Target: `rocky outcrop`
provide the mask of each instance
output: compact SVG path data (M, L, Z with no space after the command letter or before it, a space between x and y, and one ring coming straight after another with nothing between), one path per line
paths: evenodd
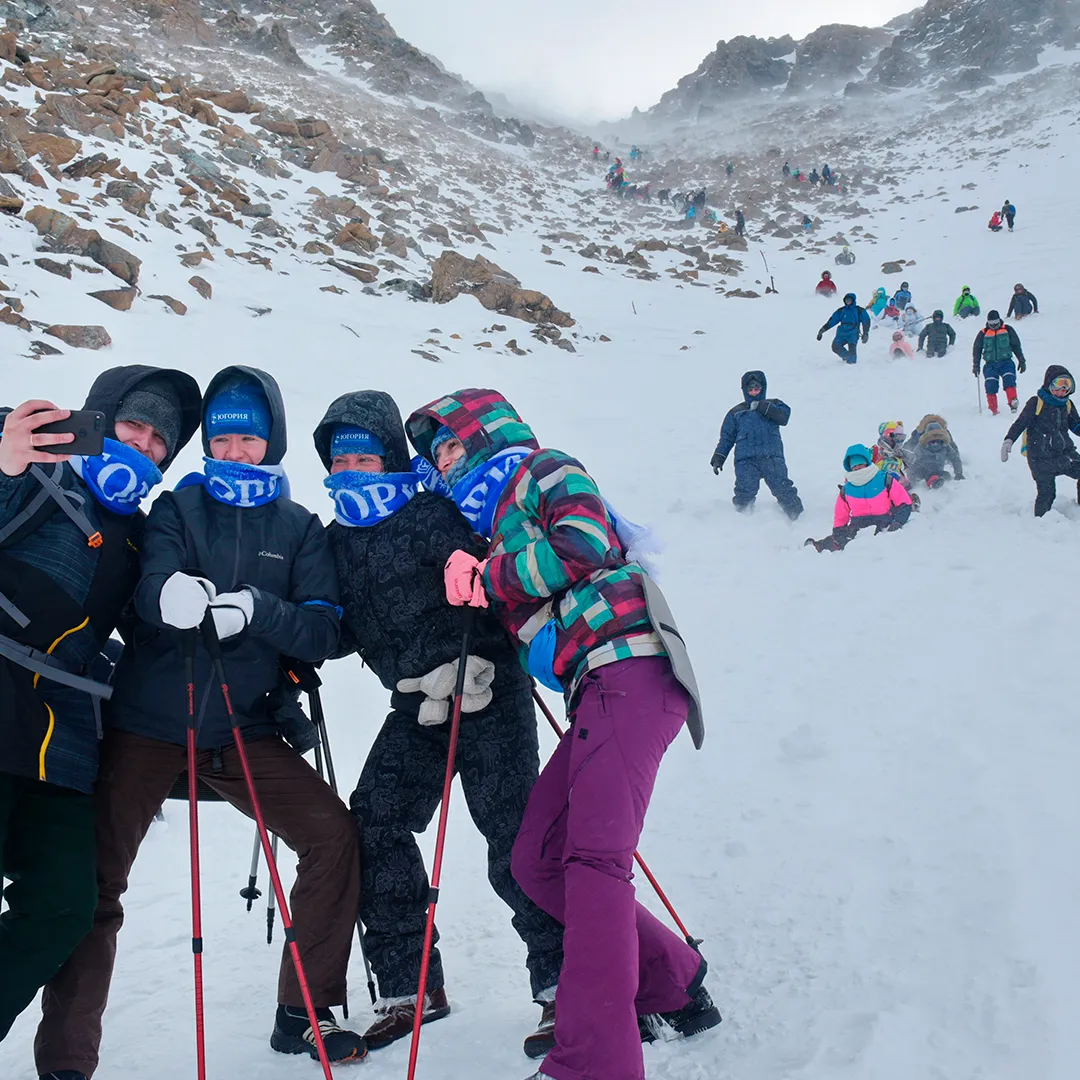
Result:
M218 20L216 26L217 32L224 40L248 52L268 57L288 66L306 68L305 64L296 51L286 27L282 22L257 23L252 17L237 14L236 10L230 10Z
M575 320L567 313L560 311L546 295L538 291L523 289L519 280L494 263L481 256L471 260L454 251L444 251L432 266L431 296L435 303L447 303L463 293L474 295L485 309L535 324L553 324L560 327L575 326Z
M887 30L832 24L818 28L797 44L796 61L786 87L788 93L804 93L809 91L837 89L857 77L868 60L890 43L893 35Z
M697 118L712 111L713 107L727 100L762 90L782 87L787 81L793 66L796 43L789 35L781 38L736 37L726 42L721 40L695 72L682 78L674 89L664 94L653 111L660 115Z

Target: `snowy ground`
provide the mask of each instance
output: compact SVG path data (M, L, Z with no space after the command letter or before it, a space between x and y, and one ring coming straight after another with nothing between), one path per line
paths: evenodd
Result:
M603 275L548 264L527 230L494 237L499 262L573 312L584 335L609 334L611 344L581 341L576 357L540 345L525 359L473 348L494 318L466 296L446 308L317 292L319 268L261 275L220 259L200 270L215 286L214 300L167 324L148 309L109 319L112 353L6 363L4 401L40 394L72 406L105 363L178 364L205 381L225 363L259 364L279 377L289 409L293 495L330 519L310 434L329 400L348 390L374 386L394 393L404 411L462 385L498 386L533 424L542 442L580 455L616 506L655 525L668 541L663 580L699 667L710 731L702 754L680 736L661 773L641 848L692 930L701 936L724 1026L691 1042L646 1048L647 1074L659 1080L1072 1080L1080 1070L1080 1027L1075 1023L1080 873L1071 854L1080 804L1075 783L1077 738L1065 688L1074 648L1069 592L1080 512L1065 481L1055 511L1038 522L1030 514L1035 489L1022 458L997 460L1008 418L979 415L969 347L978 327L955 320L959 344L946 359L887 362L879 329L855 369L841 365L813 335L832 307L811 294L821 268L834 269L841 293L910 282L919 311L950 308L963 283L1002 312L1018 279L1038 295L1044 313L1018 327L1032 368L1020 381L1021 401L1034 392L1047 363L1072 363L1073 243L1080 147L1064 125L1053 147L1022 162L1006 159L970 193L971 167L909 177L907 194L944 184L950 200L884 206L859 222L881 239L850 268L770 251L780 295L747 301L717 297L712 290L627 280L602 263ZM526 1076L520 1040L538 1019L508 915L485 883L483 847L458 797L453 803L439 920L453 1017L425 1029L419 1075L430 1080ZM132 876L99 1077L186 1080L194 1073L185 811L173 804L148 838ZM269 1052L278 951L263 944L264 913L246 914L237 893L245 879L252 827L229 808L203 810L209 1075L274 1080L318 1075L317 1066ZM860 538L843 554L817 556L802 540L828 533L844 448L875 439L879 421L901 418L910 430L926 411L945 414L965 459L966 481L923 496L923 512L900 534ZM790 469L808 512L792 526L764 491L752 516L731 508L731 469L716 479L707 465L725 410L739 400L739 375L759 365L794 413L785 434ZM351 787L386 708L386 694L357 661L330 666L325 699L339 775ZM0 1047L0 1077L31 1080L32 1007ZM362 1075L378 1080L405 1073L406 1045L373 1054ZM437 365L410 352L434 329L463 336ZM1019 208L1016 234L990 235L984 221L1007 194ZM354 1023L368 1023L361 962L352 958ZM31 253L29 230L10 236L17 249L7 280ZM915 259L903 276L879 277L881 259ZM89 299L67 321L98 321L103 312ZM26 340L0 326L10 357ZM980 211L954 216L956 202L979 202ZM253 319L245 305L272 306L272 315ZM198 464L192 448L173 472Z

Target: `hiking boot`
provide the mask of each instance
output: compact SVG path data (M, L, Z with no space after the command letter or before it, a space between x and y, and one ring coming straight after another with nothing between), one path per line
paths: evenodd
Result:
M554 1000L542 1003L542 1015L536 1031L528 1035L524 1041L524 1054L531 1059L536 1059L546 1056L554 1047L556 1043L554 1031L556 1013Z
M416 997L381 999L373 1010L378 1018L365 1033L364 1037L370 1050L381 1049L402 1038L411 1035L415 1017ZM426 1024L447 1016L451 1011L444 988L440 988L427 992L421 1022Z
M82 1072L75 1070L57 1070L46 1074L40 1074L39 1080L88 1080L87 1076Z
M1018 397L1013 397L1008 400L1009 407L1011 412L1016 413L1019 407Z
M525 1080L554 1080L549 1075L539 1071L537 1071Z
M274 1029L270 1042L273 1050L287 1054L306 1054L317 1060L319 1054L305 1008L278 1005ZM333 1063L360 1062L367 1056L368 1048L364 1039L358 1033L339 1027L330 1008L317 1008L315 1012L329 1061Z
M694 994L691 1001L681 1009L668 1013L660 1014L661 1019L672 1027L678 1034L689 1037L713 1028L721 1023L722 1018L705 987L701 985Z

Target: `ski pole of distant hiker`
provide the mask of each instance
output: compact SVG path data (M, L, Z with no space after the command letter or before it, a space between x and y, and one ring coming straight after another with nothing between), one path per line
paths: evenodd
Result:
M657 896L690 946L696 949L704 940L691 935L664 891L646 863L639 853L635 850L634 859L654 890ZM535 701L547 719L550 725L560 739L565 734L554 716L534 686L533 695Z
M186 750L189 808L189 830L192 918L192 950L193 956L196 1029L197 1080L206 1080L206 1068L203 987L201 904L197 778L195 701L195 658L197 635L193 629L185 634L184 650L188 719Z
M255 784L238 718L234 712L222 658L222 652L212 613L209 608L201 628L203 640L212 662L214 673L219 685L246 786L249 800L258 831L264 858L277 902L285 935L294 965L298 982L325 1080L334 1080L299 949L295 936L287 902Z
M454 698L447 760L437 836L429 888L429 901L408 1069L408 1080L414 1080L415 1076L433 936L435 913L438 900L450 798L455 768L456 749L461 720L462 706L474 610L466 606L463 610L463 631Z

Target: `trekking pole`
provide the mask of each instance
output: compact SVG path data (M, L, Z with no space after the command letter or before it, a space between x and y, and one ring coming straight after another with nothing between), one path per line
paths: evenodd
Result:
M220 688L259 835L263 853L280 913L286 940L288 944L319 1060L326 1080L334 1080L296 938L276 860L256 789L239 721L234 712L224 669L220 644L212 612L208 610L201 629L205 646L210 656ZM193 747L193 730L190 739Z
M656 893L658 897L689 945L696 950L703 940L692 936L681 919L659 883L638 851L634 851L634 859ZM549 722L556 734L561 739L565 734L537 690L534 685L533 690L533 698Z
M260 854L260 841L256 830L247 886L240 890L240 894L247 902L246 911L251 912L254 901L262 897L262 892L256 886L257 877Z
M188 711L187 744L187 768L189 811L189 834L191 878L192 924L192 950L193 954L196 1031L197 1080L205 1080L206 1072L203 986L201 906L196 745L195 694L195 656L197 641L196 630L187 631L184 645Z
M318 685L313 685L308 691L313 720L317 729L325 761L326 777L333 791L338 794L335 770ZM366 976L367 987L372 1005L376 1004L378 998L372 968L366 950L364 939L364 925L358 913L356 921L357 935Z
M450 797L455 768L456 750L461 718L464 687L474 613L473 607L464 607L463 612L463 631L453 706L447 763L444 780L439 822L429 890L429 901L416 1006L415 1010L408 1070L408 1080L414 1080L416 1068L433 937L435 913L438 900Z
M275 917L275 895L272 888L268 895L267 910L266 921L267 919L267 945L273 944L273 933ZM272 854L275 862L277 858L278 844L278 838L275 833L272 839Z
M759 251L763 260L767 274L769 274L771 289L774 294L777 292L774 281L765 256L764 251Z

